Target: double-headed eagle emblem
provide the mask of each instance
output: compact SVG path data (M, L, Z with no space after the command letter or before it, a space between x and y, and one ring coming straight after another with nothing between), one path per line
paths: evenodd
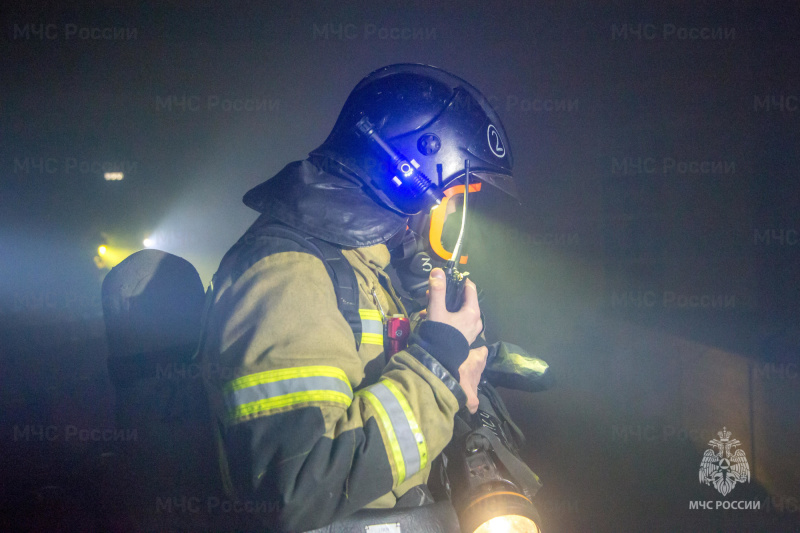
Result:
M718 432L719 439L711 439L708 444L713 448L705 451L701 464L699 474L700 483L712 484L724 497L735 487L736 483L749 482L750 478L749 466L743 450L739 449L732 453L732 449L742 445L738 439L730 439L731 433L724 426L722 431Z

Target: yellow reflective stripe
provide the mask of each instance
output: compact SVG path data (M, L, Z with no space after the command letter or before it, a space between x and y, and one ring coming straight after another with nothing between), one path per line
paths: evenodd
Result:
M369 390L361 390L355 394L364 397L376 413L385 431L394 462L396 466L398 474L398 479L397 484L402 483L405 479L406 472L405 465L401 449L390 418L380 401Z
M427 450L427 446L425 442L424 435L416 420L410 405L404 395L393 381L386 379L380 380L393 394L396 398L404 413L415 439L419 452L420 462L419 471L423 470L427 464L428 457Z
M383 320L379 310L375 309L358 309L362 323L361 344L384 346L383 325Z
M378 309L359 309L360 318L366 320L374 320L382 322L382 317Z
M265 411L294 405L307 402L331 402L341 404L346 408L352 403L350 397L343 393L332 391L323 390L321 391L312 391L292 393L245 404L237 407L229 412L228 417L229 421L234 421L239 418L249 415L259 413Z
M245 416L262 413L266 411L302 404L323 402L350 407L352 396L352 388L344 371L340 368L324 365L309 366L279 369L261 372L240 377L225 384L222 389L227 409L227 420L232 423Z
M338 367L326 366L309 366L289 368L266 371L241 377L226 383L223 388L223 392L227 393L256 385L294 378L313 377L329 377L339 379L346 383L348 388L352 390L348 379L344 371Z
M527 357L514 353L509 353L509 359L511 359L515 365L520 365L538 373L544 373L550 366L544 361L537 358Z
M364 344L376 345L383 346L384 342L383 336L382 334L368 333L362 333L361 343Z

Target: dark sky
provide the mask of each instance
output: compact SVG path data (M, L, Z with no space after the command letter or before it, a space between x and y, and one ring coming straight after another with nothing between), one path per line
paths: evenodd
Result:
M486 225L474 229L474 274L486 290L484 306L500 334L544 352L577 376L558 401L574 406L571 415L599 404L589 392L618 386L606 405L652 422L646 390L677 405L690 397L678 366L662 381L660 337L651 339L633 372L623 364L640 331L610 334L603 321L610 317L684 341L795 369L800 347L796 318L800 312L800 160L800 5L796 2L498 2L456 1L355 2L149 3L48 2L2 9L3 52L0 56L0 318L9 324L98 319L101 276L92 259L101 242L137 249L145 237L158 235L163 248L191 260L207 283L222 255L257 216L240 202L243 194L291 161L301 159L325 139L352 87L372 70L395 62L435 64L470 81L494 102L511 139L522 205L487 204ZM566 420L555 399L538 415L561 429L549 437L533 438L551 480L566 468L547 453L579 438L585 419ZM773 427L796 424L796 410L773 413L771 444L781 438ZM770 401L797 404L799 379ZM101 168L126 171L123 182L105 182ZM623 453L610 444L614 473L622 476ZM607 356L603 381L584 370ZM784 472L783 483L800 480L796 458ZM679 305L680 301L728 301L728 307ZM598 512L589 493L581 496L584 513ZM784 437L796 450L800 434ZM599 484L606 474L602 468L590 478ZM563 493L553 501L573 505ZM588 523L569 515L564 523ZM698 404L713 410L707 397Z

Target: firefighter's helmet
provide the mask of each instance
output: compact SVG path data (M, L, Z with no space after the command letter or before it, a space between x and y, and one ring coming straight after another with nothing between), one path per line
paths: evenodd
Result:
M485 97L465 80L435 67L416 64L397 64L378 69L362 80L351 92L328 139L310 155L333 161L365 183L383 204L396 212L412 215L431 208L444 197L444 190L456 185L464 174L465 160L470 159L470 180L479 179L517 198L512 173L513 161L510 144L500 119Z

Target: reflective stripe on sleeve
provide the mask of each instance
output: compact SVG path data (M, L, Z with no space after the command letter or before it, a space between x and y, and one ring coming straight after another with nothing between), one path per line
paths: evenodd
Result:
M337 367L323 366L307 366L266 371L241 377L225 384L223 390L229 421L234 422L245 416L307 402L330 402L341 404L345 409L351 404L353 396L351 387L344 371Z
M392 456L397 469L398 477L398 484L403 482L406 478L422 470L427 465L427 448L423 434L407 401L397 386L391 380L385 379L376 384L356 393L364 397L373 408L385 431Z
M361 318L362 332L362 344L367 344L383 346L384 342L384 338L383 334L384 330L382 318L379 311L375 309L359 309L359 313Z

